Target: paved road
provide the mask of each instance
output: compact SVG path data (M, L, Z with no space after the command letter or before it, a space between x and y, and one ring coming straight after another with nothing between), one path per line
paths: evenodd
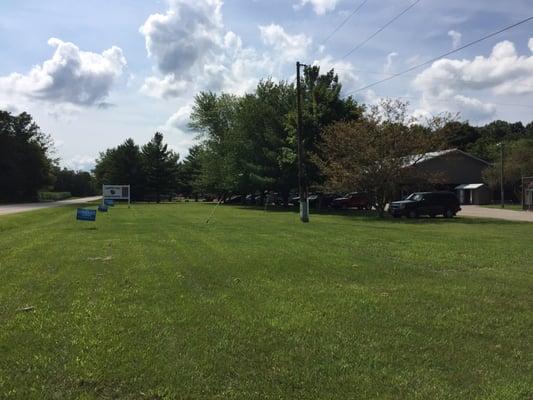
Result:
M76 199L66 200L54 202L36 203L14 204L4 205L0 205L0 216L3 215L24 212L41 209L56 207L67 205L77 204L81 204L101 199L100 195L93 197L88 197Z
M462 216L470 217L487 218L500 219L514 221L520 221L533 222L533 212L527 211L518 211L503 209L491 208L469 205L461 205L462 211L457 215Z

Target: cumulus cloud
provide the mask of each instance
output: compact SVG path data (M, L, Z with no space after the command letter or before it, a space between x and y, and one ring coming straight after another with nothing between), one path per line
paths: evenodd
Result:
M338 2L338 0L300 0L300 2L294 5L294 9L300 9L304 7L308 4L311 4L315 13L318 15L323 15L326 13L335 9Z
M144 35L148 56L154 60L159 74L145 79L141 92L154 97L164 98L184 96L202 90L225 91L237 94L241 94L254 88L259 78L269 76L274 77L282 70L281 65L286 62L286 58L278 56L281 51L286 57L300 56L310 43L310 39L303 35L289 35L281 27L273 25L259 28L263 38L268 43L269 51L259 52L252 48L244 46L240 37L232 31L225 30L221 10L222 2L218 0L207 0L200 2L192 2L184 0L174 0L169 2L169 9L163 14L152 14L139 30ZM272 57L269 52L276 52L276 57Z
M266 26L259 26L260 33L264 44L270 47L280 56L286 59L292 60L296 60L305 56L308 48L311 44L312 40L304 34L291 35L285 32L285 30L280 26L275 24L271 24Z
M334 59L331 55L327 55L323 57L314 61L312 65L320 66L322 74L332 69L338 74L340 82L342 83L342 88L345 93L350 91L356 89L361 83L360 79L356 72L355 68L351 62L343 60L338 60Z
M55 103L67 103L79 106L91 106L103 103L115 83L122 73L126 66L126 60L120 48L115 46L99 54L80 50L75 44L51 37L47 43L56 49L52 58L32 68L27 74L15 73L0 78L0 89L5 92L14 96L18 96L33 100L40 100Z
M180 96L182 94L186 91L189 85L187 80L178 80L175 75L172 73L160 78L154 76L146 78L144 83L141 89L141 93L152 97L161 98L167 98Z
M146 48L149 56L155 60L160 71L164 74L173 74L179 79L187 75L191 67L204 61L208 57L210 52L215 51L220 44L220 37L223 26L221 10L222 0L187 1L183 0L174 0L169 3L169 8L165 14L151 14L140 29L140 33L144 36Z
M437 61L417 76L414 82L416 88L435 94L445 91L455 91L468 89L477 90L490 89L496 94L522 94L533 93L533 56L518 56L514 44L509 41L503 41L495 45L489 57L478 56L471 60L465 59L461 60L445 59Z
M416 77L413 83L414 87L422 92L423 98L422 107L429 109L442 108L444 102L449 110L459 111L467 118L480 121L493 117L497 109L494 105L480 100L470 95L466 96L465 92L476 92L490 91L495 95L523 95L533 93L533 55L518 55L514 44L509 41L502 41L494 46L489 56L477 56L472 59L443 59L435 62ZM533 47L531 38L528 44Z
M90 156L86 155L75 155L75 156L65 161L64 165L70 169L81 171L91 171L96 166L96 161L95 157Z
M461 33L454 30L450 30L448 33L448 35L452 40L452 47L453 49L457 49L461 44L462 39L462 35Z
M164 126L165 130L177 130L182 133L187 133L191 132L191 131L188 125L190 121L190 115L192 111L192 107L190 105L186 105L181 107L169 118Z

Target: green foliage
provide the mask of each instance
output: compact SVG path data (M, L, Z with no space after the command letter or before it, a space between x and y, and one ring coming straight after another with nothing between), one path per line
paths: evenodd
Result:
M61 169L54 166L53 173L55 180L53 187L55 192L68 192L77 197L81 197L90 196L96 194L96 184L93 176L89 172L69 170L65 168Z
M414 124L408 112L407 104L400 101L384 100L379 105L373 106L364 118L354 121L342 121L332 124L323 130L319 149L314 156L315 163L325 180L325 187L330 190L347 192L357 190L371 194L376 208L382 217L386 204L392 200L401 183L405 183L414 178L412 169L406 168L406 162L414 166L424 154L439 147L440 139L436 132L442 121L433 121L428 124L429 128ZM430 180L434 177L423 177Z
M504 185L512 190L517 199L520 199L522 195L521 179L525 176L533 176L533 139L522 139L503 143L504 147ZM486 170L484 176L489 185L494 188L499 187L501 179L501 156L499 156L493 167ZM501 154L499 148L497 154Z
M139 146L130 138L120 145L115 148L109 149L102 153L96 163L94 171L97 184L99 188L104 184L127 184L131 185L131 195L133 200L141 200L145 194L146 188L146 180L142 156Z
M168 145L163 142L163 135L157 131L152 140L143 146L141 151L142 157L142 166L145 178L147 195L155 196L156 203L159 203L163 195L171 194L176 191L178 174L178 163L179 155L168 149Z
M267 191L278 191L288 201L289 194L297 185L296 96L295 86L286 82L275 83L269 79L259 83L254 93L239 97L224 94L202 93L197 96L191 117L191 127L199 133L199 138L203 139L199 156L200 164L200 172L197 177L196 185L204 191L222 195L234 192L241 193L251 193ZM333 70L324 75L320 75L318 67L305 69L302 87L305 100L304 117L304 142L306 151L311 152L316 149L320 131L334 121L343 120L356 120L361 118L364 108L357 104L352 98L342 99L340 95L341 86ZM320 179L315 167L306 161L308 184L316 184Z
M15 116L8 112L0 111L0 201L20 201L37 200L37 191L52 183L51 170L54 161L50 156L51 138L42 132L29 114L25 113Z
M409 221L382 220L354 215L314 215L312 224L300 224L296 213L219 207L211 225L203 222L213 206L186 203L162 206L138 204L129 209L124 205L115 206L108 215L99 214L93 230L74 219L75 206L0 217L0 349L0 398L8 400L51 399L459 399L529 399L533 394L533 276L531 272L533 224L463 218ZM16 311L32 305L33 311Z

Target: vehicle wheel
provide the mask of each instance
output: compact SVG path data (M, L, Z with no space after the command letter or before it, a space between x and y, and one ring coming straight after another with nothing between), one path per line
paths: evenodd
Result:
M409 219L410 218L418 218L418 214L416 210L410 210L407 215Z
M447 218L452 218L456 215L455 214L452 210L446 210L444 214L444 217Z

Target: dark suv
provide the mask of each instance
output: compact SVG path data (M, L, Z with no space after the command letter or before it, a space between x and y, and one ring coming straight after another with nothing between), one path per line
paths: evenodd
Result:
M451 218L457 214L461 209L460 204L456 196L453 192L443 192L422 192L414 193L401 201L391 202L389 206L389 212L392 216L397 217L406 216L410 218L416 218L422 215L427 215L433 218L438 215L442 215L447 218Z

